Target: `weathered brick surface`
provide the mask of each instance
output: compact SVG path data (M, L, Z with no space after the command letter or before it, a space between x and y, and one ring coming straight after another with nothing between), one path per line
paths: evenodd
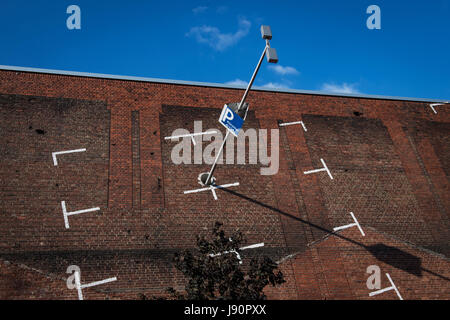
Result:
M322 167L320 158L324 159L334 178L332 181L325 172L318 175L324 195L328 213L333 226L339 226L354 222L348 212L352 211L360 222L404 239L424 246L436 244L429 226L425 223L419 212L419 208L410 185L386 129L379 120L351 118L311 116L307 115L303 117L308 124L309 131L305 133L310 153L314 159L313 167L318 168Z
M407 133L403 130L398 121L392 121L388 123L388 129L395 145L402 163L405 172L411 185L412 191L417 201L417 208L430 231L434 241L427 240L426 246L444 254L449 255L450 249L449 243L450 237L447 223L448 207L446 214L439 211L439 203L437 202L426 175L423 171L424 167L421 163L421 158L417 157L417 150L408 138ZM418 232L417 237L424 234L422 232ZM426 154L422 157L426 158L430 156Z
M210 191L185 196L182 191L198 188L197 175L210 169L208 164L174 165L170 159L171 150L177 142L163 139L179 127L193 132L194 121L203 120L203 130L214 128L224 131L216 120L224 103L241 100L242 90L6 71L0 71L1 184L0 189L0 297L13 299L76 299L76 292L65 288L66 268L72 264L81 266L83 283L116 276L119 281L85 290L85 299L133 299L162 294L167 286L182 287L183 279L172 265L171 258L177 250L194 247L196 234L207 232L218 219L230 231L238 228L248 237L248 244L265 242L264 248L242 253L245 261L254 254L266 254L279 261L288 281L280 289L268 288L269 297L280 299L368 299L366 267L375 263L391 275L406 299L449 299L449 175L450 169L449 134L450 117L441 109L435 115L425 103L415 102L252 91L248 99L251 109L244 128L278 128L278 122L304 121L308 129L305 133L300 125L280 128L280 171L274 176L261 176L259 164L218 165L215 175L221 183L241 182L239 187L216 191L220 201L214 201ZM352 223L349 211L353 211L367 232L363 239L354 227L331 237L332 227ZM69 217L70 228L65 230L60 203L66 201L69 211L99 206L102 210ZM61 156L57 167L53 166L51 152L84 147L88 152ZM324 158L335 179L331 180L325 172L304 176L303 171L321 167L320 158ZM376 298L397 298L392 292Z
M450 206L450 186L448 176L450 176L450 157L447 151L450 144L450 124L444 123L423 121L415 128L404 129L408 132L411 144L424 175L427 179L428 185L432 193L440 214L438 221L442 220L448 230L450 226L448 211L447 211ZM447 236L446 243L450 240Z
M27 266L19 264L13 264L9 261L5 260L0 260L0 299L4 300L21 299L44 299L48 300L59 299L77 299L77 292L68 290L64 278L53 275L41 273L41 270L31 268Z
M449 299L450 261L442 256L414 246L380 232L370 227L365 227L366 236L362 237L357 228L353 228L342 231L337 236L333 235L313 245L305 252L285 261L282 266L282 270L293 265L300 280L297 284L300 299L308 299L315 294L316 298L339 299L351 298L356 299L399 299L394 291L389 291L372 297L368 294L377 289L368 289L366 284L368 276L367 267L377 265L381 272L381 289L391 286L385 274L388 273L401 294L402 298L406 300ZM312 280L310 265L311 256L315 250L334 255L338 259L329 261L322 260L313 267L317 269L321 267L326 278L326 286L318 288ZM284 288L271 289L266 291L270 298L276 298ZM322 293L322 297L316 296Z

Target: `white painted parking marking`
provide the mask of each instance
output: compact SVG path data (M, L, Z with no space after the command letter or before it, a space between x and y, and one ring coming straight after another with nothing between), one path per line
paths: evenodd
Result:
M303 172L305 173L303 174L309 174L316 173L324 171L326 171L331 179L333 180L333 177L330 171L326 165L326 164L322 158L320 160L322 163L324 167L320 169L316 169Z
M320 160L322 163L326 171L332 180L333 180L333 176L332 176L330 171L326 165L326 164L322 158Z
M196 142L194 138L195 136L206 135L219 132L216 130L211 130L209 131L197 133L188 134L172 136L165 137L165 140L180 138L186 137L190 137L192 141L194 146L196 145Z
M392 280L389 274L387 272L386 275L391 284L400 300L403 300L402 295L401 297L400 293Z
M393 290L395 291L400 300L403 300L402 295L401 297L400 293L392 280L389 274L387 272L386 275L388 279L391 284L391 286L383 289L372 292L369 293L369 296L374 296L388 291Z
M435 108L433 107L445 105L450 103L450 102L446 101L448 102L439 103L429 104L430 108L432 109L435 114L437 114L437 112Z
M73 215L90 212L97 211L101 209L98 207L80 210L69 212L67 212L65 201L61 201L62 211L63 211L64 221L66 229L70 228L68 218L68 216Z
M56 156L58 155L71 153L84 152L86 151L86 148L82 148L82 149L69 150L65 151L52 152L52 155L54 166L57 166L58 164Z
M429 105L431 109L432 109L435 114L437 114L437 112L434 107L443 105L445 104L439 103L433 103L435 104L431 104Z
M118 279L116 277L112 277L104 280L94 282L86 284L81 286L82 289L86 288L103 284L115 281Z
M217 196L214 188L211 188L211 191L215 200L218 200L218 197Z
M253 248L263 247L264 245L264 243L256 243L258 244L248 245L250 246L241 247L240 250L255 249Z
M239 264L242 264L242 260L240 255L239 254L236 250L229 250L231 251L226 251L221 253L213 254L209 254L210 257L214 257L219 256L223 254L233 253L236 254L237 257L239 261ZM265 246L264 245L264 243L257 243L257 244L241 247L240 250L245 250L252 249Z
M350 214L352 217L356 224L356 225L363 236L365 236L365 234L356 218L353 213L354 212L350 212Z
M338 227L333 228L334 232L335 231L341 230L349 228L356 226L357 226L362 235L365 236L365 234L356 218L353 213L354 212L350 212L350 214L355 222L355 223L350 224Z
M296 122L280 123L279 126L287 126L292 125L301 124L305 132L307 131L307 129L303 121L296 121Z
M75 274L75 282L78 294L79 300L83 300L83 297L81 288L81 284L79 272L76 271Z
M436 115L437 113L437 112L434 107L436 106L443 105L441 104L431 104L429 105L432 110Z
M75 282L78 294L79 300L83 300L82 289L86 288L103 284L115 281L118 279L116 277L110 278L103 280L90 283L83 285L81 285L80 277L79 272L76 271L75 274Z
M187 194L200 192L207 191L211 191L215 200L217 200L218 199L216 194L215 189L219 189L232 187L235 186L239 186L239 182L234 183L221 185L212 185L208 187L197 189L185 191L182 193Z

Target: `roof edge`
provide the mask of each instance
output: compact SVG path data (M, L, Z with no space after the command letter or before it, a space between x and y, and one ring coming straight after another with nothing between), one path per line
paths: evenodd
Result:
M246 89L246 86L239 86L215 83L166 79L143 77L106 74L61 70L14 66L0 65L0 70L50 74L84 77L118 80L159 83L181 85L198 86L219 88L232 89ZM266 92L287 93L300 94L317 95L343 97L371 99L394 100L437 103L450 103L450 101L446 101L439 99L416 98L391 96L356 94L350 94L326 92L309 90L291 89L276 89L260 87L252 87L252 90Z

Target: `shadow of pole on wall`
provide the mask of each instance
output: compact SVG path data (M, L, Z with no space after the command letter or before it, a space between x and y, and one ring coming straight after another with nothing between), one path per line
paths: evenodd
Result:
M373 255L378 260L418 277L423 277L423 271L447 281L450 281L449 278L422 267L422 263L421 259L404 251L397 248L380 243L367 246L361 243L333 231L300 218L288 213L284 212L279 209L266 204L229 189L224 189L222 190L233 195L268 209L284 216L303 223L319 230L327 233L349 242L365 249Z

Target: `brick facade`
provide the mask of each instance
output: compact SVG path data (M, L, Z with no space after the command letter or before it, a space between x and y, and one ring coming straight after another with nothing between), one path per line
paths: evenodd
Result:
M66 270L69 265L80 265L83 283L116 276L117 282L84 290L85 299L134 299L160 294L169 286L182 287L183 280L170 261L175 251L195 246L195 236L210 229L215 221L222 221L228 230L240 229L251 243L265 242L264 249L254 249L278 261L288 280L280 289L268 289L269 297L281 299L367 299L369 291L365 285L367 266L375 264L391 275L405 299L450 299L450 224L449 220L450 118L442 106L435 115L425 102L259 91L252 91L247 98L251 108L244 128L276 129L279 122L303 121L309 130L305 133L301 126L280 127L280 168L277 175L260 176L260 164L218 165L215 175L221 183L241 182L239 187L217 191L218 201L208 192L185 195L182 191L198 188L197 175L209 169L207 164L173 165L169 155L176 142L163 139L179 127L193 132L194 121L202 120L203 130L216 128L225 133L216 120L224 103L239 101L243 91L237 89L0 70L1 185L0 254L0 299L76 299L76 292L65 287ZM330 236L333 227L351 223L350 211L354 212L367 234L363 239L354 227ZM66 201L68 212L99 206L99 211L69 217L70 229L64 229L61 201ZM334 177L333 181L324 173L304 175L304 171L321 167L320 158L324 158ZM51 152L87 148L86 152L58 156L58 166L53 165ZM395 293L390 292L376 298L396 299Z

